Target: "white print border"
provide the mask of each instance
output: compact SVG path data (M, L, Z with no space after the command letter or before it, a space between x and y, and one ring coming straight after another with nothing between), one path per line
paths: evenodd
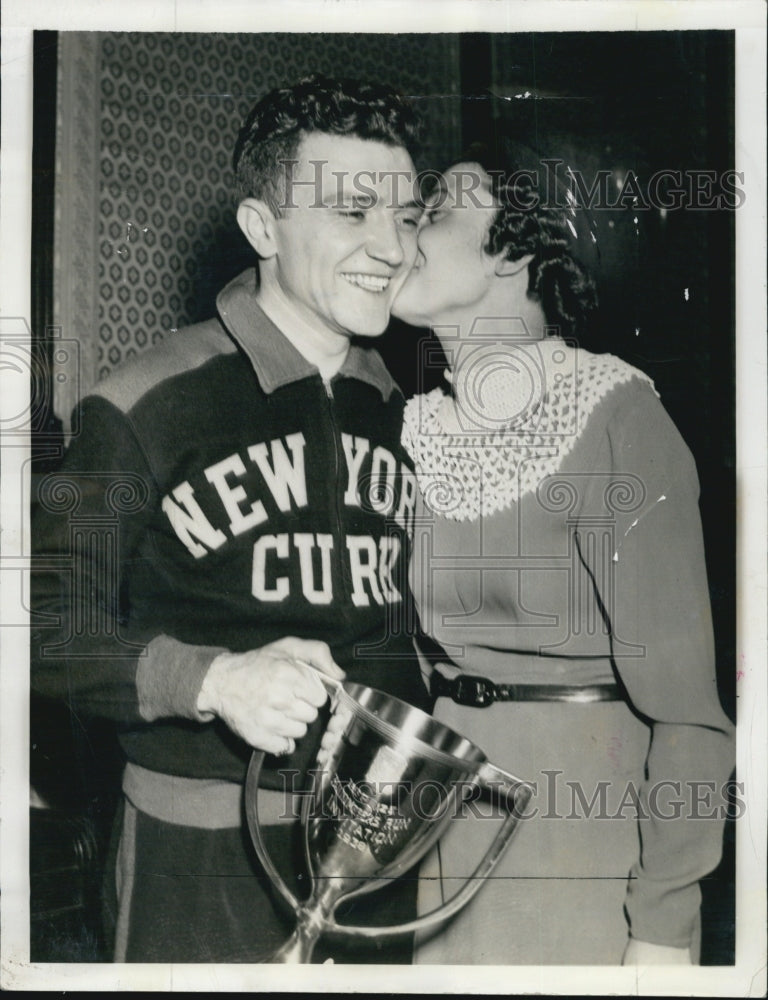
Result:
M750 210L737 213L737 427L738 441L739 719L737 772L745 785L748 808L737 828L737 954L734 968L514 968L514 992L640 995L762 996L765 992L766 687L765 683L766 509L765 230L765 6L761 0L661 0L538 0L529 3L512 0L424 0L420 3L363 4L341 0L331 3L302 0L254 5L246 0L222 0L212 14L203 0L138 0L125 6L96 5L80 1L14 0L3 5L2 168L0 251L3 259L1 317L29 319L31 65L32 29L188 31L230 30L251 31L290 30L299 23L303 31L400 31L690 30L710 28L736 29L736 170L744 175L743 190ZM28 961L28 860L27 653L22 628L0 630L0 730L2 737L0 788L2 917L2 986L6 989L221 991L375 991L381 989L381 971L373 967L311 967L30 965ZM510 977L493 968L387 968L387 990L396 993L509 993ZM22 540L27 520L19 485L28 472L28 445L22 437L2 442L2 560L23 560ZM13 418L30 405L27 374L12 368L2 371L0 419ZM0 596L2 623L15 619L25 595L24 573L19 587L3 586Z

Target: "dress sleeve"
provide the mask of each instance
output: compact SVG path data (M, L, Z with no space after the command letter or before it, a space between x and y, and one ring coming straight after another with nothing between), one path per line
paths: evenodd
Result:
M37 482L32 515L31 605L30 629L32 686L38 693L65 700L74 711L107 718L131 725L166 716L179 716L204 721L195 705L206 670L222 648L190 646L163 634L148 634L132 621L130 602L130 567L158 500L158 491L149 465L128 418L108 401L92 396L81 403L75 426L80 428L57 471L44 476Z
M699 487L694 461L675 426L649 386L635 381L616 390L617 401L607 425L607 450L602 456L609 463L612 483L623 498L616 516L616 546L612 561L611 592L599 595L609 620L614 665L633 708L652 726L645 778L639 790L640 857L631 869L626 904L631 934L635 939L682 948L691 944L700 904L699 880L713 870L720 860L726 807L725 790L734 766L734 729L721 707L717 689L711 614L698 501Z

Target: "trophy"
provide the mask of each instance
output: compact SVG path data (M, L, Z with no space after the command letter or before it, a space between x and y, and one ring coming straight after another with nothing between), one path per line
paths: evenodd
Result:
M338 682L323 675L321 679L332 692L329 721L319 751L311 787L303 795L300 821L312 892L304 902L298 900L285 884L264 847L258 815L258 785L264 754L258 750L252 755L245 786L245 805L248 824L257 855L278 893L296 915L297 923L291 938L267 961L294 964L310 962L318 937L376 939L438 927L469 902L498 863L517 828L532 791L530 785L489 762L480 748L422 711L386 693L359 684ZM389 927L362 927L336 923L334 912L341 901L372 891L408 870L436 843L459 807L464 795L483 787L498 796L506 814L495 838L470 877L452 898L431 912L409 922Z

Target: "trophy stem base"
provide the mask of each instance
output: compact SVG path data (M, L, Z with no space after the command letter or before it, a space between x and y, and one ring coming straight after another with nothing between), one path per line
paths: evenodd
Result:
M318 939L322 931L322 926L310 916L306 916L302 914L292 935L275 953L269 961L273 963L284 964L309 964L311 960Z

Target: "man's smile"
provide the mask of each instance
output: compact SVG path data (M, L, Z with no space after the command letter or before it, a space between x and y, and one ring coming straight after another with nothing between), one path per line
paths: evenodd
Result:
M342 272L341 276L351 284L370 292L379 293L383 292L388 288L391 278L387 276L383 276L358 272Z

